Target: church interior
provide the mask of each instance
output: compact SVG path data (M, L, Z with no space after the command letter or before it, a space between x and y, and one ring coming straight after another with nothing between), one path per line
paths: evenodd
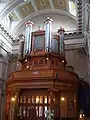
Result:
M88 120L90 116L90 57L89 26L89 22L90 0L0 0L0 108L0 120L68 120Z

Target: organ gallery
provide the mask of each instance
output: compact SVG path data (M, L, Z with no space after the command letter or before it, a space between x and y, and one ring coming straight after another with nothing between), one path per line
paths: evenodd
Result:
M26 27L25 36L21 35L20 35L18 59L21 65L21 69L15 72L10 74L8 79L6 83L6 105L5 120L60 120L60 118L75 118L77 113L77 91L78 79L79 79L78 75L74 72L74 70L72 66L67 67L67 63L65 58L64 39L64 30L61 26L57 31L57 33L52 33L52 28L53 20L48 17L48 18L44 20L45 26L45 30L41 29L36 30L38 31L33 31L34 24L33 23L29 21L25 23Z

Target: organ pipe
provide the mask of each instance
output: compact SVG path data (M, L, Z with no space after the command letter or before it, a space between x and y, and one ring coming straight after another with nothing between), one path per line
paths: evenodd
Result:
M30 55L31 49L31 43L32 29L34 24L32 24L34 23L29 21L25 23L26 27L25 38L24 51L24 55Z
M22 35L19 35L19 49L18 56L19 54L18 58L19 60L23 58L24 45L24 39L25 39L24 35L20 34Z
M63 54L64 52L64 33L65 31L61 26L59 30L58 29L59 37L59 43L60 45L59 50L60 54Z
M51 25L53 21L53 20L48 17L48 18L44 20L45 26L45 51L47 52L51 52L51 41L52 37L51 30Z

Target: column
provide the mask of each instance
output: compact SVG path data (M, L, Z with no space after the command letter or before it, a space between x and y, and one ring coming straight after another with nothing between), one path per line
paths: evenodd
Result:
M19 111L19 104L18 106L19 100L19 91L21 90L17 90L15 93L15 99L16 97L15 102L15 106L14 115L14 119L17 120L17 118L18 120L17 115Z
M18 104L19 94L19 90L15 91L11 91L10 102L9 100L10 104L9 111L9 115L8 116L9 120L17 120L17 114L19 107L18 109Z
M25 38L24 51L24 55L30 55L31 49L31 40L32 34L32 30L34 23L29 21L25 23L26 27Z
M11 91L10 99L9 103L10 101L10 105L8 118L10 120L14 120L14 108L15 100L15 96L13 91Z
M5 83L7 72L7 62L4 57L5 56L1 57L0 58L0 120L3 120L4 116L5 100Z
M12 54L8 55L8 76L11 72L15 72L17 69L18 56L18 54Z
M10 101L11 97L10 94L11 96L10 91L6 91L6 97L5 110L5 115L4 120L8 120L9 118L10 106Z
M86 1L83 0L83 6L84 15L83 19L84 27L84 36L86 41L86 45L87 49L86 47L87 55L87 62L88 70L87 68L88 73L87 80L90 84L89 80L90 78L90 26L89 28L90 22L90 16L89 18L90 10L90 3L89 5L88 0L84 0Z
M83 28L83 32L86 37L89 30L89 5L88 0L82 0L82 14Z
M52 37L51 30L51 25L53 21L53 20L48 17L48 18L44 20L45 26L45 49L46 53L51 52L51 41Z

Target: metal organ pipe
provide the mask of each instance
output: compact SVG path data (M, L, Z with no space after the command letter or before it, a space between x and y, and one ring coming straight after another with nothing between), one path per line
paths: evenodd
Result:
M18 59L22 59L23 57L24 46L24 42L25 38L23 34L19 35L19 47L18 56L19 54Z
M51 30L51 25L53 21L53 20L48 17L48 18L44 20L45 26L46 27L45 32L45 51L47 52L51 52L51 41L52 37Z
M58 31L60 39L59 40L60 47L59 48L60 52L59 50L60 54L63 54L64 52L64 34L65 30L61 27L60 28Z
M26 27L25 38L24 51L24 55L30 55L31 49L31 42L32 30L34 23L29 21L25 23Z

